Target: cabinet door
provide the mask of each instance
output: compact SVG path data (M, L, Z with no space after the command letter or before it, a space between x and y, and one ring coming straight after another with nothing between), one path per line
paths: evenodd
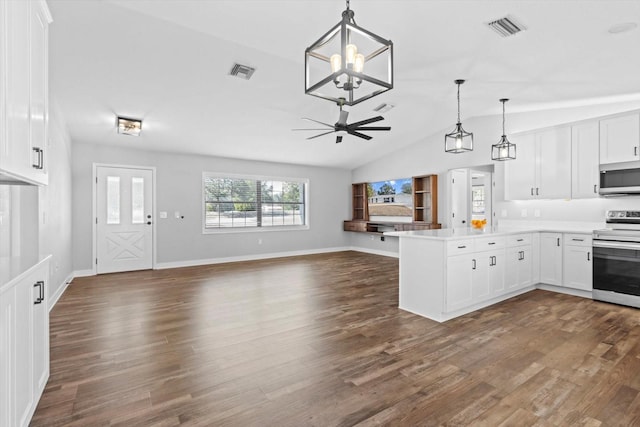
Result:
M32 9L30 15L30 102L30 115L29 120L30 130L31 166L31 173L38 182L45 183L47 162L45 157L48 152L47 147L48 93L48 18L42 4L38 2L32 2Z
M540 282L546 284L561 286L562 284L562 233L544 233L540 233Z
M532 250L531 246L524 246L518 248L520 253L518 260L518 288L524 288L533 284L533 271L532 266L533 261Z
M13 401L14 397L13 392L14 363L15 357L14 347L15 325L14 314L16 310L15 305L15 288L10 288L0 295L0 426L16 426Z
M451 311L465 307L471 304L472 300L472 275L474 267L477 268L477 263L472 254L466 255L451 256L447 258L447 275L446 298L446 307L447 311Z
M34 398L38 398L44 389L49 376L49 326L48 303L48 264L44 264L38 271L33 280L32 287L34 294L32 298L33 320L33 384ZM35 304L39 296L43 298L40 303ZM37 405L37 401L33 404ZM33 285L38 284L38 287Z
M536 133L536 139L539 149L539 162L536 169L537 175L536 195L541 198L554 199L571 198L571 128L567 126Z
M491 253L487 252L480 252L473 255L472 288L472 302L474 303L485 300L490 296L491 287L490 278L490 270L492 267L492 261L493 259Z
M571 178L572 185L571 198L589 198L598 197L599 171L599 127L597 121L577 125L572 127L571 143L572 149L572 180Z
M635 113L612 118L600 120L600 164L604 164L634 161L640 160L639 154L640 136L640 114Z
M513 247L507 249L506 253L505 272L505 287L507 291L516 290L519 286L519 280L518 276L519 272L520 252L521 251L520 247Z
M536 147L534 134L512 136L511 142L516 144L517 154L516 159L505 162L504 168L505 180L505 200L523 200L535 198L536 162Z
M587 246L576 246L566 245L563 252L564 276L564 286L577 289L592 291L592 263L591 248Z
M494 259L490 259L488 275L491 296L495 296L503 294L505 291L505 281L507 260L506 253L503 249L502 251L491 252L490 255Z
M16 295L16 309L14 315L13 345L14 351L14 402L16 425L25 426L29 424L32 406L35 405L34 400L32 375L33 371L32 361L33 347L33 314L34 288L31 274L15 287Z
M22 176L29 174L31 166L31 152L29 136L29 104L30 98L29 87L30 83L29 54L30 50L29 33L30 15L30 1L10 1L5 4L6 17L7 57L12 59L6 63L6 137L0 158L1 167Z

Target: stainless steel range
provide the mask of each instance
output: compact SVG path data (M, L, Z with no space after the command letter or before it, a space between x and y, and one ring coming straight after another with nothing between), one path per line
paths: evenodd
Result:
M593 299L640 308L640 211L628 211L616 210L606 212L607 229L595 230L593 234Z

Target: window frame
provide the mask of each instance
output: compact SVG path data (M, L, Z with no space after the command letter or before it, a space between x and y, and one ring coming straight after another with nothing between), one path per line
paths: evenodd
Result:
M256 233L282 231L296 231L309 230L309 221L310 217L309 210L309 202L310 184L308 178L289 177L245 174L217 172L208 172L206 171L202 173L201 182L201 205L202 227L202 234ZM220 178L239 179L269 181L281 181L298 182L304 185L304 195L303 199L304 211L304 224L300 225L281 225L234 227L223 227L207 228L206 223L206 186L205 182L206 178Z

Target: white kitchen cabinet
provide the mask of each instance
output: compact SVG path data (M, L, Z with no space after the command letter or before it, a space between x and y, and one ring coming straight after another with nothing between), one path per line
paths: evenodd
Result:
M44 388L49 375L49 322L46 296L49 271L49 257L42 261L11 282L2 286L0 293L0 363L0 426L28 426Z
M508 246L506 251L505 272L505 287L506 291L511 291L525 288L533 284L533 271L532 267L533 263L532 248L532 238L530 234L510 236Z
M477 263L474 254L467 254L463 255L449 256L446 261L446 278L447 282L446 295L446 311L454 311L468 306L473 302L472 289L474 267Z
M35 184L47 184L46 158L48 110L48 27L51 19L46 3L42 0L37 1L14 1L2 2L1 11L0 40L6 59L3 64L0 76L3 89L0 93L0 103L4 106L0 112L0 120L2 131L0 135L0 173L11 178Z
M571 198L575 199L580 198L589 198L598 197L599 177L599 125L597 121L594 121L577 124L571 127L571 146L572 150L571 161L572 182Z
M562 233L558 233L540 232L540 282L544 284L561 286L563 282L562 274L563 266L563 242L563 237Z
M510 200L543 199L556 199L569 198L571 194L571 129L569 125L545 130L513 138L517 146L517 159L509 162L505 166L505 199Z
M563 286L588 291L592 291L592 239L591 235L585 234L565 234L564 238L563 261Z
M600 164L606 164L628 162L634 162L640 160L640 113L637 112L599 120L600 146Z

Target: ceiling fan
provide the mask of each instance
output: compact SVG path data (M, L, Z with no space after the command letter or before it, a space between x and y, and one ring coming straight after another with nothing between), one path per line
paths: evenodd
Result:
M347 122L349 112L342 109L341 103L337 103L340 107L340 113L338 121L333 125L309 118L302 118L305 120L309 120L333 129L305 139L309 140L335 132L343 132L368 140L372 139L371 136L361 133L361 131L387 131L391 130L391 127L385 126L373 126L365 127L365 125L383 120L385 119L381 116L378 116L367 119L349 124ZM321 128L310 128L308 129L293 129L294 131L305 130L303 131L314 130L321 131L327 129ZM336 135L336 143L342 142L343 135Z

